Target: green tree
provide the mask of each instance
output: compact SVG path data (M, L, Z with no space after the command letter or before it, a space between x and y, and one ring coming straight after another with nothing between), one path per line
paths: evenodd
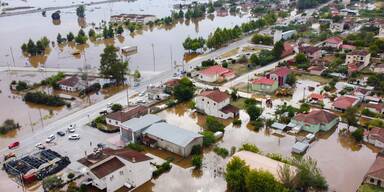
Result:
M305 192L309 189L316 191L321 191L326 190L328 189L328 185L325 179L321 174L320 170L317 166L317 162L313 159L310 157L306 157L308 158L295 158L291 160L292 164L298 168L297 179L298 177L298 183L297 187L302 188Z
M246 175L245 180L246 191L251 192L288 192L288 190L282 185L277 181L275 180L274 176L270 173L266 171L260 170L250 170L248 174Z
M302 103L299 110L301 113L308 113L310 110L310 105L306 103Z
M124 107L120 104L114 104L111 106L111 110L114 112L121 111L123 108Z
M203 146L208 147L214 143L215 143L216 139L213 132L209 131L208 132L207 130L202 132L199 134L203 135Z
M291 86L295 85L295 84L297 80L296 75L294 73L290 73L287 75L286 82L287 84Z
M260 65L260 61L258 56L256 55L258 54L252 54L250 58L250 62L254 65L256 65L254 66Z
M135 70L134 75L133 75L135 80L139 80L141 77L141 72L140 74L139 70Z
M64 43L63 42L64 40L63 39L60 33L59 32L56 39L58 44Z
M200 169L202 165L202 159L201 155L194 155L192 158L192 164L195 168L196 169Z
M96 33L94 29L91 28L88 33L88 36L91 38L95 38L96 37Z
M256 106L257 105L252 105L248 107L247 107L246 111L250 117L250 120L253 121L258 119L262 113L262 109L261 108Z
M76 11L76 15L79 17L85 17L85 6L83 5L79 5L81 6L77 7Z
M354 139L358 142L361 142L363 139L364 134L364 130L363 128L360 128L356 129L356 130L351 133L353 134L351 134Z
M284 50L284 43L283 41L280 41L276 42L272 51L275 58L276 59L280 59L281 56Z
M206 118L205 125L208 130L214 132L214 133L218 131L224 132L225 125L220 122L216 117L211 116L207 116Z
M124 82L125 76L127 74L128 70L128 62L124 62L118 59L117 52L116 54L117 50L112 44L111 46L107 46L104 50L104 52L100 55L101 57L99 71L100 69L100 73L103 77L115 80L117 84L120 84Z
M121 35L124 31L123 27L122 27L120 24L116 30L116 33L119 35Z
M191 80L190 81L187 77L183 77L180 81L180 82L174 89L174 94L175 98L179 101L185 101L189 100L193 97L195 90L195 88Z
M246 177L249 171L249 168L244 161L239 158L235 156L228 163L226 167L225 175L225 179L227 183L227 186L228 190L232 191L241 192L245 192L246 190Z
M348 125L348 130L351 125L356 125L357 123L357 117L356 119L357 112L357 108L352 107L352 108L345 109L347 110L343 113L342 117L346 122Z
M67 33L67 39L69 42L73 41L75 37L73 33L71 31L68 35Z
M288 160L283 159L280 154L274 155L276 154L271 155L270 153L268 156L268 157L271 156L275 158L271 158L277 160L278 160L285 163L283 166L279 166L278 173L279 178L282 183L286 188L293 189L296 187L296 183L295 178L296 174L294 170L292 170L290 165L283 161L287 161Z
M309 67L309 61L305 54L301 53L298 53L295 57L295 61L298 67L305 70Z

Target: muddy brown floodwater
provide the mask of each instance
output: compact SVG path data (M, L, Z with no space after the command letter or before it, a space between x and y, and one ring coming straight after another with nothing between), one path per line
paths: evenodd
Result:
M366 172L374 161L377 149L365 145L357 144L350 138L339 134L337 127L328 132L318 134L316 141L312 143L306 155L316 159L319 167L327 180L331 190L342 192L347 192L356 191L362 180ZM225 191L226 184L222 174L223 169L228 158L223 159L211 151L207 151L204 155L203 167L201 172L197 173L190 168L185 169L177 166L174 166L169 173L163 174L160 178L153 180L140 188L136 191ZM218 145L230 150L233 145L238 149L243 143L251 143L256 145L262 150L264 154L271 153L278 153L287 157L291 157L291 148L295 141L295 136L289 135L282 137L271 135L269 129L262 129L255 131L248 125L249 117L244 111L240 111L240 118L243 122L240 127L233 127L231 123L226 127L224 136ZM201 131L205 119L204 115L193 113L188 109L187 104L180 104L173 108L161 112L158 114L169 122L182 128L194 131Z

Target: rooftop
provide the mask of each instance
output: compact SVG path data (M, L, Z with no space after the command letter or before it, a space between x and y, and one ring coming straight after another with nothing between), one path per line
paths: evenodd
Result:
M336 37L332 37L325 40L326 43L337 44L339 44L343 42L343 41L340 37L334 36Z
M351 52L347 55L355 55L362 56L366 56L370 54L368 51L364 50L355 50Z
M228 73L232 72L231 70L223 67L219 65L216 65L209 67L200 71L201 74L210 75L225 75L223 74Z
M336 99L333 104L334 107L341 109L346 109L352 107L353 107L353 106L358 100L358 99L352 96L341 96L337 98Z
M111 113L106 116L106 118L112 119L115 120L122 122L126 121L130 119L136 115L136 114L140 113L144 113L149 110L148 109L147 107L140 105L136 105L138 106L131 107L124 110Z
M230 95L225 92L222 92L218 90L206 90L208 91L203 91L198 95L201 96L209 98L214 101L218 103L219 103L231 97L230 96Z
M312 54L318 51L320 51L320 48L313 46L303 46L299 48L301 50L299 51L307 54Z
M291 71L288 67L279 67L275 68L272 72L269 73L272 74L276 74L278 76L283 77L288 75Z
M255 80L254 80L250 83L255 84L270 85L272 85L276 82L274 80L266 78L267 77L263 77L259 78Z
M79 83L80 79L80 78L75 75L71 76L71 77L58 81L58 85L59 84L66 86L73 87L77 85Z
M384 179L384 157L380 155L379 155L371 166L366 175L367 176L376 177L374 178Z
M133 118L127 121L122 123L122 125L124 128L131 129L133 132L141 130L148 127L153 124L156 123L164 121L163 119L156 115L151 114L147 114L139 118Z
M116 157L114 157L110 159L95 167L90 170L94 175L100 179L108 175L121 168L125 166L123 162L122 162Z
M304 113L297 114L294 118L294 120L310 124L327 124L331 122L335 119L338 118L336 115L330 112L323 110L313 110L306 114L302 114Z

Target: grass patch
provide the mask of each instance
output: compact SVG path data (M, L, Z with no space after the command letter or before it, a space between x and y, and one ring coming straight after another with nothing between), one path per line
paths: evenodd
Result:
M227 149L219 147L215 147L213 150L215 153L223 158L227 157L229 155L229 151Z
M236 48L231 50L227 52L226 52L219 57L221 58L226 58L231 57L235 55L239 52L239 48Z
M144 146L141 145L136 143L131 143L127 145L127 148L140 152L144 151Z
M364 184L360 186L358 190L358 192L384 192L384 189L373 185L368 184Z
M297 78L301 80L310 80L318 82L322 84L327 84L333 80L330 78L325 78L321 76L314 75L304 74L299 74L301 75L297 75Z

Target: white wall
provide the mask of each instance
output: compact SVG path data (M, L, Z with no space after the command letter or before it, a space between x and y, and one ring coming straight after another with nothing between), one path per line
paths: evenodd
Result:
M219 103L218 103L214 101L209 98L201 96L198 96L195 98L196 108L201 110L208 115L209 115L220 118L225 118L223 119L229 118L227 115L220 111L221 109L229 104L230 104L230 98L227 99Z

